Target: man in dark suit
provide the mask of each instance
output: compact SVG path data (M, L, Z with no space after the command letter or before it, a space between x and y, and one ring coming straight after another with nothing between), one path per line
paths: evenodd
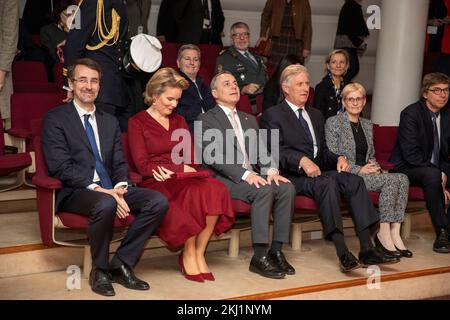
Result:
M332 153L326 146L324 130L324 120L320 111L306 105L309 92L309 76L306 68L301 65L291 65L284 70L280 79L285 99L281 104L268 109L263 113L261 126L272 131L279 130L279 141L271 141L272 146L279 142L281 171L293 182L298 195L304 195L314 198L319 208L319 212L326 239L333 241L340 261L341 271L346 272L360 266L360 262L364 265L368 265L399 261L395 258L389 259L374 247L370 239L370 229L379 221L379 215L374 208L367 192L363 179L356 175L348 173L349 165L346 158ZM342 220L340 210L341 194L345 196L350 207L360 244L359 262L345 245Z
M78 60L68 68L69 84L74 94L74 101L49 111L45 117L42 134L43 149L48 168L49 174L61 180L64 186L56 197L56 210L76 213L89 216L88 238L91 247L92 265L89 281L93 291L101 295L110 296L115 294L110 278L130 289L149 290L149 285L135 276L132 269L137 262L147 239L154 232L164 216L168 206L167 199L157 192L132 186L127 177L128 167L121 149L119 124L114 117L96 108L94 101L98 94L101 78L101 67L93 60L85 58ZM135 215L135 219L129 227L126 235L109 264L109 244L113 235L113 225L115 217L122 219L129 215L131 210Z
M201 53L198 46L191 44L188 44L181 46L178 52L177 64L179 69L179 73L190 83L188 89L184 90L175 111L184 117L192 133L194 130L194 122L198 115L211 109L216 105L210 89L209 85L205 83L203 78L198 75L201 63Z
M237 22L232 25L230 30L232 46L220 53L216 61L215 72L227 71L231 72L238 82L239 88L242 94L249 96L253 113L256 114L256 96L262 94L265 85L268 79L266 67L262 58L255 53L249 51L250 39L250 30L248 25L243 22Z
M449 147L450 137L450 116L448 108L444 108L449 99L449 92L450 78L443 73L430 73L424 77L421 90L421 100L405 108L401 113L397 141L390 161L396 164L394 171L403 173L407 175L411 185L423 187L427 209L431 216L436 233L436 239L433 245L433 250L440 253L450 253L450 219L448 215L450 211L447 207L450 198L450 194L445 190L449 185L447 180L450 173Z
M73 21L70 32L67 37L64 52L64 76L67 76L67 66L73 63L77 59L86 57L94 60L100 64L103 74L102 85L96 103L97 108L116 116L119 122L122 131L127 131L128 118L135 113L134 106L139 103L132 101L144 98L135 96L133 89L139 80L128 76L123 71L123 56L126 50L128 24L126 10L122 0L85 0L80 2L78 12ZM68 90L66 102L70 102L73 94ZM103 7L98 10L98 5L102 3Z
M267 152L264 140L259 138L259 129L256 119L250 115L236 111L236 105L240 97L237 81L231 73L223 72L215 76L211 83L212 93L218 105L207 112L200 115L198 119L202 122L202 132L196 132L196 144L203 148L203 161L206 166L216 172L216 178L223 182L229 190L232 198L241 200L251 204L252 239L254 252L250 265L249 270L266 277L279 279L284 278L286 274L295 274L295 270L287 261L282 251L282 244L288 242L295 197L295 190L290 181L280 175L277 169L277 165ZM273 234L271 247L268 252L269 234L269 225L271 214L273 218ZM211 144L211 134L215 136ZM254 139L244 139L251 136Z
M215 44L222 45L222 40L221 40L224 24L224 16L221 5L220 0L178 0L173 3L174 9L174 15L177 26L177 42L185 44L187 43L198 44Z

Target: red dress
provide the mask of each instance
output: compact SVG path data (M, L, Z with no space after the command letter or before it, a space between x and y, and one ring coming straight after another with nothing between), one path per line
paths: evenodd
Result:
M220 215L214 230L217 235L229 230L234 222L234 214L230 197L227 188L219 181L211 177L203 178L171 178L162 182L156 181L153 177L152 169L158 172L157 166L162 166L174 172L183 172L184 163L174 164L171 158L173 149L180 141L171 141L173 130L182 128L189 132L188 127L183 117L173 113L169 117L169 129L167 130L145 111L143 111L130 118L128 135L130 150L138 172L145 178L141 186L157 190L166 196L169 201L169 209L163 221L157 231L158 236L172 248L176 248L182 246L188 238L198 234L206 227L206 215ZM198 170L198 166L185 161L186 164ZM190 134L189 141L193 141Z

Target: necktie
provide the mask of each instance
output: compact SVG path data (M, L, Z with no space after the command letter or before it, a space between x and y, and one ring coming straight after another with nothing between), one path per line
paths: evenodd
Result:
M251 57L249 53L247 50L244 54L244 55L252 64L256 69L258 66L257 62L256 62L252 56Z
M100 183L103 188L108 189L112 189L112 184L111 180L103 163L101 159L95 138L94 132L92 127L89 121L89 114L84 114L84 121L86 133L92 149L94 154L96 164L95 169L100 179Z
M236 110L234 110L230 112L230 121L234 130L235 134L237 138L240 149L244 157L243 165L242 166L246 169L250 169L251 167L248 160L247 154L245 150L245 145L242 131L241 131L236 119L237 115L237 114Z
M432 113L433 134L433 148L431 162L432 163L437 166L439 165L439 136L437 126L437 118L439 115L439 113Z
M298 111L298 118L305 132L306 136L308 140L311 144L313 143L313 139L307 122L303 116L303 112L305 112L307 111L303 108L299 108Z

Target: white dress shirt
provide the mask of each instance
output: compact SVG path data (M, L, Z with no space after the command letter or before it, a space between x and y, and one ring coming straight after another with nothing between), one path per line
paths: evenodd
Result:
M299 115L303 117L306 121L308 125L309 130L313 139L313 141L314 158L317 156L318 150L317 142L313 127L312 122L307 112L301 112L301 109L304 109L305 107L302 108L295 105L286 99L285 100L286 102L296 115L298 117Z

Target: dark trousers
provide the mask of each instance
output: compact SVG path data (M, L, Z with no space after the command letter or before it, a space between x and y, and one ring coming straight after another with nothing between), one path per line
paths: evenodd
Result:
M360 69L358 53L356 48L345 48L348 54L349 58L349 67L344 77L347 81L347 82L351 82L354 77L358 74Z
M341 212L341 195L344 196L350 207L353 221L358 232L370 227L377 222L380 218L370 199L363 179L356 175L345 172L338 173L337 171L324 171L321 176L314 178L310 178L305 175L301 176L293 176L289 178L295 186L297 195L304 195L314 198L319 208L319 214L323 227L326 239L328 239L332 232L337 229L343 233L343 226Z
M90 220L87 233L91 250L92 262L93 266L103 269L108 269L109 263L109 245L113 236L113 226L116 215L117 203L113 197L105 193L83 189L78 189L61 204L60 211L76 213L89 216ZM168 208L168 201L163 195L155 191L141 188L130 187L124 197L130 209L135 216L135 220L128 228L126 235L116 253L116 257L129 266L132 267L136 264L140 256L146 241L156 230L163 218Z
M441 170L433 166L428 167L402 168L394 171L406 174L410 181L410 185L422 187L425 197L426 207L430 214L434 228L438 232L443 228L448 228L450 231L450 219L448 219L448 212L446 213L444 196L442 186L442 181ZM450 172L445 172L448 177Z

